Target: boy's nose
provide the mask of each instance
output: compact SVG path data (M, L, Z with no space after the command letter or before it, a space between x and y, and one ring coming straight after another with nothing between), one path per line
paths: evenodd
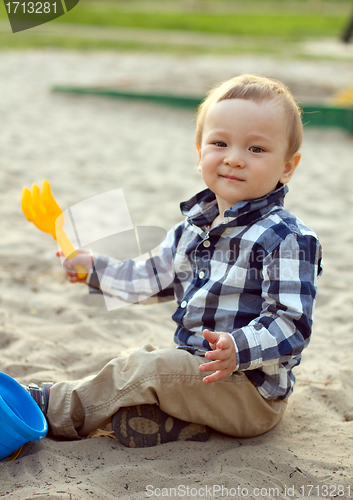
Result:
M243 155L239 150L234 148L234 149L228 151L224 159L224 163L229 166L232 167L244 168L245 166L245 160Z

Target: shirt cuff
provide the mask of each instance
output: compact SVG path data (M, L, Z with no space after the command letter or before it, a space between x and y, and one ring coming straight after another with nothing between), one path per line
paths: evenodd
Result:
M257 369L262 366L262 350L259 332L251 325L247 325L247 326L234 331L231 335L233 338L236 350L237 358L237 370L241 371Z
M109 260L107 257L96 255L98 256L95 256L91 267L89 271L86 279L86 283L89 287L97 289L101 289L100 281L98 275L97 270L100 270L101 277L104 273L104 269L110 264L108 264Z

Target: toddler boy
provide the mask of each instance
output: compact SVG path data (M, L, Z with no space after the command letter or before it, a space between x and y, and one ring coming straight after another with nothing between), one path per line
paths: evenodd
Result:
M79 381L60 382L42 389L29 389L33 395L43 398L52 433L69 438L84 437L93 430L110 422L118 439L127 446L149 446L178 439L206 440L211 429L236 437L254 436L268 431L280 420L294 385L292 369L300 363L302 350L308 345L311 333L317 278L321 271L321 246L314 232L282 206L287 186L299 162L302 128L300 112L289 90L279 81L243 74L226 82L211 91L200 107L197 116L196 144L198 152L198 167L207 188L180 206L185 219L168 233L159 257L153 257L157 267L173 269L173 283L153 296L155 301L176 300L177 307L172 317L177 325L173 340L184 349L171 348L159 349L146 345L129 356L113 359L98 374ZM134 290L144 275L143 267L129 260L121 262L99 255L93 258L87 251L64 264L70 281L79 281L73 267L79 263L90 270L86 281L89 286L111 295L126 294L132 281ZM164 257L167 250L172 254L172 263Z

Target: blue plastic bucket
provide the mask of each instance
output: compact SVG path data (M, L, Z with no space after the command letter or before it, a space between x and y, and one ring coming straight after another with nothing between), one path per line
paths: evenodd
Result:
M8 456L29 441L34 442L39 441L45 437L47 433L48 427L45 417L37 404L27 391L17 382L12 378L4 373L0 372L0 460Z

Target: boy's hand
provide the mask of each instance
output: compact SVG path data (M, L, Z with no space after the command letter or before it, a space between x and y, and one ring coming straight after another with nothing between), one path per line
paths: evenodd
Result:
M212 361L208 363L200 365L199 369L202 372L214 371L215 373L204 378L202 382L209 383L218 381L226 377L235 371L237 363L236 349L233 341L227 333L219 332L211 332L206 329L202 332L204 337L208 341L213 351L206 351L205 358Z
M82 249L76 250L77 255L71 259L66 259L63 264L64 269L68 277L68 280L72 283L80 282L81 283L85 283L87 278L79 279L76 272L75 266L80 265L84 267L88 272L92 265L94 259L90 252ZM65 255L61 251L57 251L55 256L61 257Z

